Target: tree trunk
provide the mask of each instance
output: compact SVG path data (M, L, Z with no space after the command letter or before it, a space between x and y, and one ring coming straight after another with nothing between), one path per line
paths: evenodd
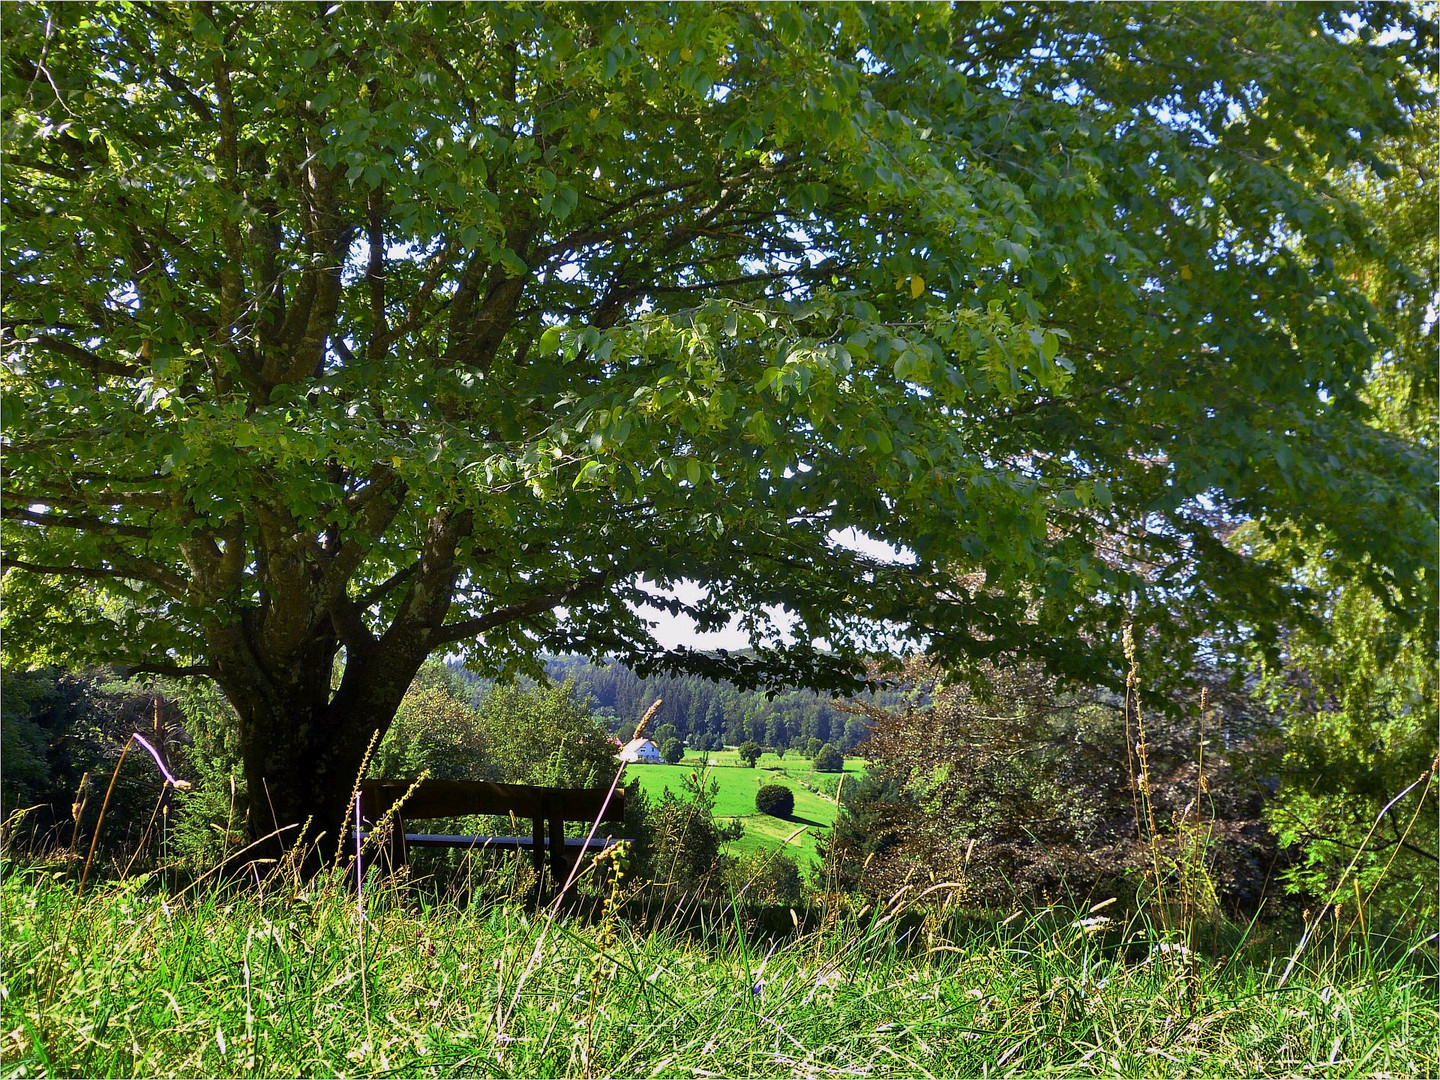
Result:
M240 747L249 800L248 830L262 857L277 858L300 840L306 849L303 865L311 873L335 858L337 840L352 810L351 801L370 742L383 738L407 689L426 655L419 649L368 647L365 655L349 657L340 687L331 693L331 676L339 646L333 636L319 636L282 663L264 664L242 630L231 635L230 647L214 649L219 683L239 713ZM345 848L353 852L353 815Z
M351 733L329 709L300 713L265 707L256 710L242 727L242 755L249 800L249 830L252 840L262 840L262 854L273 857L299 840L316 848L305 862L317 866L336 855L335 844L347 814L349 799L358 777L370 735L362 732Z

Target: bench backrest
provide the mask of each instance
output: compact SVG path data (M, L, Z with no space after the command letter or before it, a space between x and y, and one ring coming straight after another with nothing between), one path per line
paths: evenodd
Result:
M623 821L623 788L617 787L612 796L608 788L572 789L473 781L427 779L421 782L403 803L401 813L406 820L479 814L501 815L510 814L526 818L558 818L568 821ZM411 788L413 781L379 779L362 781L361 790L361 813L369 821L375 821Z

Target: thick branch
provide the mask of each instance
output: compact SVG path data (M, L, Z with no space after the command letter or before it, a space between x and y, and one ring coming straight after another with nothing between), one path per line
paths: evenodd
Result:
M337 637L352 657L362 657L375 643L375 638L366 625L363 618L364 608L343 594L329 600L326 606Z
M443 626L433 632L430 639L433 647L471 638L505 624L544 613L566 602L598 594L604 587L609 576L608 572L601 571L582 581L572 583L543 595L498 609L483 616Z
M40 335L30 341L49 351L61 355L82 365L96 376L105 375L120 377L130 377L142 374L144 369L131 362L104 358L69 341L48 335Z
M353 536L341 544L325 574L323 592L328 598L343 595L346 582L364 560L378 538L384 534L399 513L407 487L396 472L387 466L376 466L375 479L364 489L345 500L355 513Z
M188 602L193 599L189 584L177 574L158 565L142 559L126 551L113 541L104 541L101 549L107 557L125 572L122 576L150 582L175 599Z
M132 506L165 511L172 509L173 500L155 492L116 491L108 488L100 491L88 492L76 486L59 487L50 485L29 476L25 476L25 487L16 487L14 475L0 469L0 482L4 483L9 501L27 506L38 502L72 509L89 510L97 507Z
M126 677L138 674L154 674L175 677L208 676L213 677L218 673L216 668L208 664L199 664L185 665L169 662L147 661L123 667L120 672Z
M384 248L384 227L386 202L383 185L378 185L369 192L367 199L367 236L369 251L367 274L371 306L371 341L377 346L387 341L385 261ZM367 86L371 114L379 111L380 84L378 79L371 79ZM373 348L370 352L372 359L378 358L382 350Z
M0 508L0 518L24 521L38 525L95 532L107 535L149 539L153 533L149 528L106 521L93 515L58 515L31 510L25 507L7 505Z
M220 138L218 153L223 185L232 196L237 196L239 164L238 137L239 128L234 105L229 72L223 50L216 50L211 64L220 120ZM221 303L218 330L223 340L231 333L243 305L243 290L240 272L243 262L239 227L227 214L222 214L219 226L225 261L221 268ZM214 20L214 11L208 3L201 7L208 19Z
M455 554L460 540L469 534L473 526L473 514L468 510L457 512L445 510L437 514L427 523L425 539L417 570L394 621L383 637L386 643L429 634L441 625L452 601L458 568L455 563Z

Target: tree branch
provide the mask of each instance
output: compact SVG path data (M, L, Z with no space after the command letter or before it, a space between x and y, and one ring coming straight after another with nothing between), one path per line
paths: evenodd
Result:
M65 357L76 362L89 370L95 375L107 375L119 377L129 377L141 375L144 370L140 365L130 362L106 359L69 341L49 335L39 335L29 341L49 351Z
M92 579L126 579L134 576L117 568L65 566L42 564L12 557L5 560L6 569L19 569L42 576L71 576Z
M425 310L450 260L457 251L454 242L448 242L433 257L425 278L415 295L403 319L385 338L381 352L392 343L401 339L419 327L425 320Z
M603 589L610 575L608 571L599 571L586 580L572 583L538 597L497 609L483 616L443 626L432 632L430 640L433 647L474 637L498 626L544 613L568 601L597 594Z
M368 609L381 600L398 586L410 579L419 569L419 561L411 563L397 571L384 581L375 586L355 599L355 603L363 610Z
M229 71L223 50L216 50L212 62L212 74L219 111L220 128L218 154L223 186L232 197L238 198L239 151L238 147L239 127L234 104ZM221 285L221 302L217 327L222 339L227 338L237 322L243 303L243 286L240 269L244 264L238 225L230 218L228 212L222 212L219 223L219 231L225 259L220 271ZM201 8L207 18L214 22L215 16L212 5L206 2Z
M60 515L45 513L11 505L0 507L0 518L23 521L38 525L88 531L109 535L148 539L152 536L152 530L146 527L106 521L94 515Z
M138 674L153 674L180 677L204 676L213 677L217 674L217 669L208 664L198 664L184 665L172 662L146 661L131 665L124 666L120 669L122 676L129 677Z
M347 506L355 513L355 535L341 544L325 573L323 590L326 596L343 596L346 582L360 565L377 540L384 534L400 511L407 486L395 471L387 466L376 466L374 480L364 489L346 500Z

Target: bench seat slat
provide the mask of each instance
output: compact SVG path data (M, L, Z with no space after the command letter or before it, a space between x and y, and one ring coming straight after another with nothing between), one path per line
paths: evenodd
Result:
M406 833L407 845L416 846L483 848L502 850L531 850L534 846L533 837L475 836L439 834L416 834ZM569 850L602 851L616 844L617 840L611 838L599 837L589 841L581 837L565 838L565 848ZM361 833L361 841L369 835Z
M406 833L406 843L418 846L448 846L513 849L531 849L534 845L533 837L466 836L435 834L412 834ZM602 851L618 842L609 838L598 837L588 842L582 837L565 838L564 845L566 849L594 851Z
M362 783L362 813L373 820L392 801L409 792L403 811L407 819L488 814L503 815L512 813L521 819L558 814L564 821L591 822L603 813L603 821L623 820L623 791L610 792L607 788L581 789L562 789L473 781L427 780L412 789L411 782L402 780L367 780Z

